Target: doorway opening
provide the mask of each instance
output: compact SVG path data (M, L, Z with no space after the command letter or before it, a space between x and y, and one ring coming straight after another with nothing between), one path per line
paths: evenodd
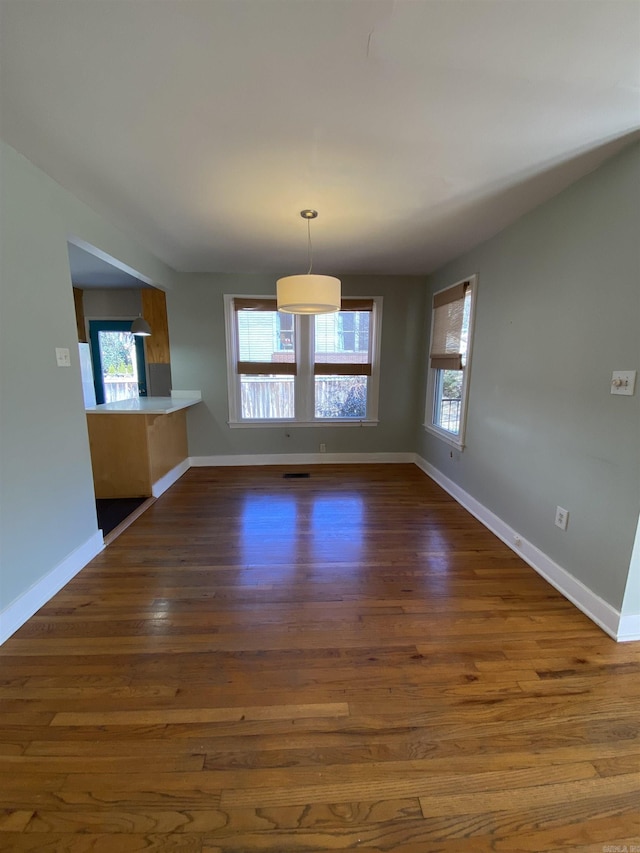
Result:
M105 320L90 320L89 325L94 383L97 404L113 402L147 395L146 372L143 339L130 333L131 323L127 321Z

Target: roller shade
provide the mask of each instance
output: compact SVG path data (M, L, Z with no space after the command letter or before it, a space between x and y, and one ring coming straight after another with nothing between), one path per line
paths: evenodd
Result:
M366 311L371 312L373 311L374 301L370 299L346 298L348 299L342 299L340 311Z
M277 303L275 298L266 297L262 298L257 298L234 298L233 303L235 312L244 310L253 311L277 311Z
M462 348L461 344L465 298L470 282L464 282L434 294L433 301L433 322L430 352L430 366L435 369L456 370L462 370Z

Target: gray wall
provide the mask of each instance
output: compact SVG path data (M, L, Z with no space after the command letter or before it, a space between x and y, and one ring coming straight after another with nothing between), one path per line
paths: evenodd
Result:
M141 311L141 289L96 289L83 289L83 304L86 321L93 319L134 319Z
M380 452L414 452L414 425L418 410L417 377L419 370L415 354L420 346L422 331L422 315L426 289L424 278L383 276L342 277L343 295L383 296L383 307L379 423L378 427L330 427L293 428L279 427L232 429L228 428L228 401L223 294L275 294L275 281L273 276L182 274L174 291L167 296L174 388L202 390L204 403L189 411L189 451L192 456L318 452L320 442L326 443L327 453Z
M417 442L418 453L618 610L623 599L640 505L640 388L633 397L610 396L610 382L613 369L640 369L640 146L636 144L487 242L454 261L429 279L433 291L475 272L479 274L474 352L470 389L466 449L450 458L450 448L420 427ZM556 504L570 511L569 529L564 533L553 525Z
M86 241L168 288L173 285L172 271L63 189L10 147L0 142L0 172L2 176L0 252L0 612L95 535L97 527L90 459L78 356L76 324L66 240L71 236ZM69 347L72 360L71 368L56 367L55 347Z

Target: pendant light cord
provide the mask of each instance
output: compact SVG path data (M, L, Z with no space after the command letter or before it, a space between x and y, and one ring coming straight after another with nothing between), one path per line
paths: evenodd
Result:
M310 230L310 223L311 219L307 217L308 233L308 249L309 267L307 275L311 274L313 261L312 256L312 244Z

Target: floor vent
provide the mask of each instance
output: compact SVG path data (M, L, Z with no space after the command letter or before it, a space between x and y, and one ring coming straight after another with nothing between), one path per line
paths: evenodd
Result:
M309 478L310 474L307 472L293 472L289 473L284 473L282 478L289 479L296 479Z

